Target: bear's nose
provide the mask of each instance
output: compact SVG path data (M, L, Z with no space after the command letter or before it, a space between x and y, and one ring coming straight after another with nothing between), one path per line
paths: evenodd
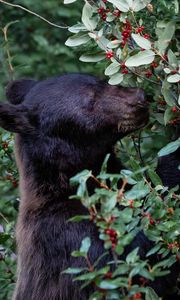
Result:
M139 88L138 88L136 92L136 99L137 99L136 103L138 106L139 107L147 107L148 105L148 103L145 97L145 94L143 90Z

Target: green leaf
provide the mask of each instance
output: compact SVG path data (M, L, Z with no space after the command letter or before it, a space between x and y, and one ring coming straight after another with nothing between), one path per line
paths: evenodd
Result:
M108 83L111 85L116 85L120 84L123 80L123 76L124 78L123 74L118 74L120 73L116 74L112 75L113 76L109 79Z
M180 81L180 74L176 74L168 76L167 81L170 83L176 83Z
M3 245L4 245L4 244L7 240L11 238L12 237L8 234L4 233L0 233L0 244Z
M150 169L147 171L150 178L152 182L155 186L159 185L163 186L162 180L161 179L154 170Z
M173 119L174 116L172 111L171 108L172 107L168 107L165 112L164 115L164 122L166 126L170 120Z
M75 35L68 38L65 43L66 46L73 47L79 46L86 43L90 40L90 36L89 38L88 34L81 34L83 33L79 34L79 33Z
M125 63L126 66L129 67L137 67L142 65L146 65L151 63L153 62L155 57L155 53L153 51L149 50L144 50L146 51L141 51L137 54L133 56L129 57Z
M178 60L176 56L170 48L168 51L168 60L171 66L175 68L176 67L178 66Z
M161 244L158 244L156 245L151 249L147 252L146 257L150 256L155 253L161 248Z
M81 244L80 251L81 252L83 252L87 254L91 245L91 241L89 237L87 237L83 239Z
M127 255L126 260L127 264L133 264L138 260L139 256L138 255L139 247L138 247L132 251Z
M73 33L78 33L82 31L87 31L86 26L85 28L84 24L79 23L79 24L74 25L68 28L68 32L69 31Z
M72 177L70 180L71 185L75 185L83 181L87 181L92 175L92 171L87 170L83 170L83 171Z
M131 190L127 191L125 194L126 199L140 199L146 196L150 191L150 189L148 185L144 185L146 184L142 181L140 182L139 182L135 185L133 186Z
M141 10L146 7L147 4L151 2L151 0L110 0L107 2L109 2L116 6L120 11L125 12L129 12L127 11L132 10L136 12L137 12Z
M163 32L159 37L159 39L157 45L160 53L163 54L164 54L166 49L169 45L170 42L174 35L176 26L175 27L175 23L174 21L170 21L172 22L167 23L165 28Z
M108 0L108 2L109 2L116 6L116 9L117 7L120 11L124 12L128 12L129 10L129 5L126 0Z
M120 64L118 62L114 62L112 63L107 67L105 71L105 75L110 76L118 72L120 68Z
M77 1L78 0L64 0L64 4L69 4Z
M69 268L65 270L61 273L66 274L78 274L82 272L83 271L85 270L82 268Z
M151 49L151 42L147 39L146 39L139 34L136 34L132 33L132 35L131 35L134 40L137 44L139 46L144 49L149 50Z
M89 220L90 218L90 216L76 215L78 216L75 216L69 219L68 222L81 222L83 220Z
M83 8L82 13L82 21L85 26L88 29L86 30L92 31L96 28L97 24L97 22L93 17L92 19L93 13L93 7L87 2L86 2Z
M164 97L164 98L168 105L173 106L174 104L174 99L173 94L171 88L171 84L169 84L165 79L162 85L162 91L161 89L162 94Z
M105 55L103 54L96 54L88 55L84 54L86 55L81 55L79 59L80 61L85 62L98 62L103 60L104 58L105 60Z
M161 156L165 156L176 151L180 146L180 139L177 139L177 140L168 144L158 152L158 156L161 157Z
M100 282L97 282L97 286L102 289L110 290L117 289L119 287L127 287L128 285L129 284L125 282L124 278L117 278L119 279L107 280L109 279L105 280L100 280Z
M159 297L158 296L152 288L148 287L147 286L146 291L145 300L159 300Z
M135 12L137 12L143 9L147 6L147 4L151 2L151 0L135 0L133 1L132 10Z

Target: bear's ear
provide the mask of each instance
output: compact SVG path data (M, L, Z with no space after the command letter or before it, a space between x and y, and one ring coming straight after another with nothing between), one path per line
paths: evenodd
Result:
M0 127L1 127L8 131L13 132L27 134L31 134L36 132L36 127L37 123L36 116L30 112L27 108L22 105L14 105L6 103L0 103Z
M12 103L13 104L19 104L23 102L25 96L30 90L30 89L36 85L37 81L33 80L24 79L20 80L16 80L9 83L6 89L6 94L8 101Z

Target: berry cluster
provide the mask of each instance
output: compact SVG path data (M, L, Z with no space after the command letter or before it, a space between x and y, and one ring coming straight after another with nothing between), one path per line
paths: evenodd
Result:
M117 240L117 234L116 230L112 229L106 229L105 232L105 234L109 235L109 240L111 241L112 245L112 249L114 250L116 246L118 241Z
M140 27L136 29L136 33L140 33L146 28L144 26L140 26Z
M106 10L103 6L98 9L98 14L101 15L101 19L104 21L106 21L107 15L107 13L111 10L107 9Z
M121 70L122 68L121 73L124 74L128 74L129 73L127 69L126 68L125 62L122 62L121 65Z
M126 19L124 29L123 27L122 35L123 39L121 43L122 48L124 48L127 42L129 37L130 37L132 29L131 23L129 22L130 21Z

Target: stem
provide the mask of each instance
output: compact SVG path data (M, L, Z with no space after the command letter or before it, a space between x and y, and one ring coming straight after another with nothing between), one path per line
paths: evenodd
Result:
M90 273L91 272L95 271L94 270L94 268L90 261L88 256L85 257Z
M138 138L138 145L137 145L134 137L132 137L133 143L136 151L143 167L145 166L143 158L141 152L140 139L141 141L141 133L140 131Z
M17 4L13 4L2 0L0 0L0 3L2 3L15 8L18 8L28 13L37 17L50 25L55 27L63 29L67 29L69 27L67 26L61 26L51 22L45 18L38 14L22 6Z
M106 185L102 183L93 175L91 175L91 179L92 177L96 183L102 188L107 189L105 190L110 190L111 192L111 189Z
M122 186L118 193L117 199L119 202L122 198L125 188L125 187L128 183L126 178L124 178L123 181Z
M8 64L10 72L11 76L12 74L12 79L15 79L14 70L12 63L12 58L10 52L9 43L7 34L8 30L9 27L12 23L10 23L9 24L5 26L2 30L4 35L4 39L6 43L5 49L6 49ZM17 22L16 20L15 22L12 22L14 23Z

